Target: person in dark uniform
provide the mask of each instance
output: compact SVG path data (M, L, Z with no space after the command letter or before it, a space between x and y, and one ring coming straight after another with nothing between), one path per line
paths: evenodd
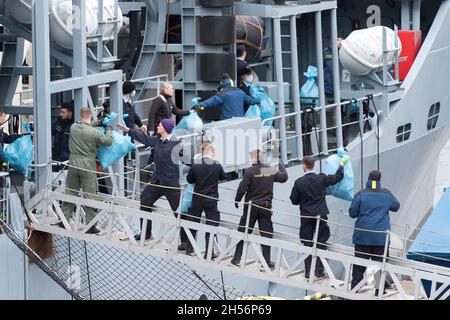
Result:
M391 229L390 222L389 211L397 212L400 207L400 202L392 194L389 190L381 187L381 172L377 170L373 170L369 175L366 188L356 193L352 201L349 211L350 217L356 218L355 229L353 235L353 243L355 247L355 257L381 262L383 259L387 235L383 231L387 232ZM352 289L360 283L364 276L366 270L366 266L360 266L355 264L353 267L351 287ZM374 294L378 296L378 288Z
M301 217L300 238L303 245L313 247L313 238L316 225L316 221L315 217L320 216L321 220L319 225L317 249L326 249L326 243L330 235L330 230L326 221L329 212L326 201L326 188L336 184L342 180L344 176L344 166L348 158L344 157L335 175L316 174L313 171L315 163L313 156L304 156L302 162L305 175L295 181L290 197L290 199L293 205L299 205ZM322 278L325 276L323 264L317 259L315 275L318 278ZM312 258L310 255L305 261L305 277L309 279Z
M136 112L132 98L134 97L136 88L135 84L129 81L123 82L123 113L129 116L124 119L126 126L130 129L134 129L135 125L140 128L141 128L142 132L147 132L147 127L143 124L141 119Z
M70 130L73 123L74 125L73 112L74 109L72 103L63 103L60 109L59 116L56 121L52 125L52 131L53 143L52 154L53 160L63 162L69 160L70 154L69 146Z
M246 50L245 45L238 45L236 49L236 53L237 59L236 63L237 73L237 81L239 81L243 75L244 69L249 67L248 63L245 60L247 55L247 51Z
M152 177L151 184L146 187L141 195L141 210L151 212L155 202L163 196L167 199L171 208L174 212L178 209L180 198L179 169L179 164L171 159L173 150L181 141L172 136L171 133L175 125L173 119L163 119L158 127L158 136L151 136L139 130L131 129L119 124L116 126L121 130L128 133L130 137L140 142L146 146L150 146L154 148L155 156L155 169ZM150 219L147 224L145 239L151 239L152 223ZM186 234L182 228L181 235L181 242L186 244ZM135 235L135 240L140 240L142 234ZM141 227L143 222L141 218Z
M280 164L278 169L267 165L263 164L262 153L260 150L255 150L250 153L252 167L244 171L244 176L238 188L235 198L235 205L238 209L240 200L245 196L245 203L252 201L253 206L250 211L249 226L248 232L252 233L254 227L257 221L260 232L262 237L273 238L272 210L273 188L275 182L284 183L288 180L288 175L283 164ZM235 253L231 263L234 265L239 265L241 259L244 243L241 241L237 244ZM270 258L270 246L262 245L262 250L263 256L267 263L269 268L274 268L274 264ZM248 205L244 205L243 215L240 220L238 231L244 233L247 219Z
M204 143L202 146L202 158L194 162L189 171L187 177L187 182L191 184L195 184L194 193L192 201L192 206L190 210L190 215L189 220L199 223L202 212L205 212L206 220L206 225L218 226L220 221L220 213L217 207L218 199L219 195L218 190L218 184L220 180L226 180L226 175L221 164L213 160L214 154L214 146L210 143ZM204 258L207 259L207 255L209 243L210 233L205 233L205 240L206 250ZM186 250L186 254L190 254L194 251L191 243L189 241ZM217 256L212 249L212 259L217 258ZM194 237L196 237L196 230L191 230Z

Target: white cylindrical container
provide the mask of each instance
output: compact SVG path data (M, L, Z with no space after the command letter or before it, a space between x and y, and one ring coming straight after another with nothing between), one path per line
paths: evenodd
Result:
M360 76L369 74L372 71L376 71L383 67L383 29L386 29L386 35L387 49L392 51L395 47L395 33L392 29L382 26L379 26L361 30L357 30L351 33L346 39L342 41L342 46L339 53L339 57L343 67L349 71L352 74ZM391 66L394 62L395 52L388 52L387 59L387 64ZM398 41L400 52L402 47L399 39Z
M120 31L123 25L123 15L121 10L119 6L118 9L117 15L115 15L115 5L114 0L104 0L104 21L111 22L118 20L117 24L117 28L118 32ZM104 25L104 30L103 34L105 39L112 40L114 33L114 31L115 23L108 23Z
M51 35L54 41L64 48L68 49L72 49L73 43L73 35L72 28L74 23L77 24L78 22L76 18L74 20L72 5L72 1L63 1L57 3L52 6L50 17L50 25ZM98 19L97 10L98 6L94 5L95 0L86 0L86 36L88 44L93 42L97 39L89 37L97 35L98 25Z
M18 21L21 23L26 24L31 24L32 22L32 7L31 7L33 0L8 0L6 3L6 7L8 8L11 15L13 17ZM60 1L58 0L49 0L49 10L55 2Z

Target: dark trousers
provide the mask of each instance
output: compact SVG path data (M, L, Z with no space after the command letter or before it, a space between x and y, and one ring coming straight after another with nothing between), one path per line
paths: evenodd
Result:
M205 212L206 222L207 225L215 226L219 226L220 220L220 213L217 207L217 200L209 199L198 197L194 195L192 201L192 205L189 213L190 215L187 219L193 222L200 223L200 219L203 212ZM206 252L208 249L209 240L210 236L210 233L205 233L205 240ZM190 230L195 240L196 236L196 230ZM188 240L188 250L193 250L192 245Z
M383 261L384 250L384 246L373 246L359 245L355 245L355 257L381 262ZM366 267L357 265L353 265L352 278L351 286L352 290L363 278L366 270Z
M273 237L273 233L272 214L270 209L262 209L258 207L252 207L250 214L249 223L249 228L248 233L251 234L257 221L259 228L261 237L271 238ZM245 228L247 219L247 212L249 206L245 205L243 215L240 220L238 230L240 232L245 232ZM242 240L238 242L234 256L234 260L240 261L242 254L244 242ZM266 262L270 262L270 246L265 245L261 245L262 249L263 256Z
M312 155L312 151L311 138L313 121L312 118L312 113L310 112L304 112L301 116L302 133L307 135L302 136L303 144L303 154L302 156L308 155Z
M312 247L317 220L313 217L309 218L301 218L300 234L300 238L303 245L310 247ZM327 217L323 216L320 218L325 220L325 221L321 220L319 225L317 242L317 248L326 250L326 244L330 236L330 230L328 225L326 221ZM305 276L309 277L310 270L312 261L312 257L310 254L305 260ZM324 272L324 268L320 258L317 258L316 263L316 275L320 274Z
M167 188L156 186L160 184L157 182L152 185L146 187L141 195L141 205L140 209L143 211L152 212L152 208L155 202L163 196L165 196L168 201L171 208L176 216L175 212L179 207L181 191L178 189ZM145 237L150 239L152 227L152 221L148 219L146 233ZM181 242L186 242L186 235L183 229L181 231ZM140 219L141 225L141 229L142 227L143 219Z

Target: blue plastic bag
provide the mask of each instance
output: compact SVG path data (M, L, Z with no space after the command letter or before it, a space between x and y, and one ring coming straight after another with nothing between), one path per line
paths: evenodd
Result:
M250 84L250 95L256 99L258 99L261 101L259 106L261 114L261 119L263 120L274 117L275 115L275 104L270 98L264 89L259 85L252 84L251 86ZM273 120L265 123L265 126L272 126L273 122Z
M246 112L244 116L248 118L261 118L261 112L258 105L251 105Z
M17 139L12 143L7 146L5 150L5 155L8 161L10 166L16 171L24 175L27 175L28 167L33 161L34 153L31 135L27 135ZM24 127L27 133L31 132L30 128L29 123L24 123Z
M183 195L182 203L181 203L179 211L183 213L188 213L188 210L191 208L192 204L193 193L195 186L195 184L187 184L185 188L185 191Z
M337 198L349 201L352 201L354 194L354 179L352 166L350 157L344 167L344 177L342 181L335 185L327 188L327 195L332 195ZM326 159L324 167L324 173L328 175L335 174L340 165L341 159L347 154L342 147L340 147L337 154L331 156Z
M183 118L173 131L174 135L182 135L196 132L200 132L203 128L203 122L196 112L194 112L187 116L183 117Z
M304 75L307 79L307 80L300 90L301 103L303 107L317 107L319 103L319 90L315 80L318 76L317 72L317 68L313 66L309 66L307 71Z
M103 170L107 169L113 164L122 158L135 149L134 145L131 141L131 137L125 136L121 133L117 131L112 131L113 141L112 146L100 146L97 151L97 157L101 165ZM100 131L102 135L104 131L102 127Z

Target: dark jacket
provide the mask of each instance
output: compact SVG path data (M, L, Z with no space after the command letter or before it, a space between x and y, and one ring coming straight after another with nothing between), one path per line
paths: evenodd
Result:
M242 83L239 85L239 89L241 89L246 95L251 96L250 93L250 85L245 84L247 83ZM250 106L250 105L245 104L244 107L244 114L245 114Z
M190 169L187 176L187 182L191 184L195 184L194 192L199 194L206 195L210 197L219 198L218 188L218 184L220 180L225 180L226 176L223 168L221 164L216 161L212 162L211 158L203 158L201 163L197 164L193 164ZM209 199L199 196L198 196L201 199ZM195 194L194 197L197 197Z
M130 137L140 142L146 146L151 146L154 150L154 171L152 179L153 182L158 182L162 185L171 186L179 186L179 164L172 161L172 151L181 142L172 136L169 140L162 140L161 136L150 136L138 130L130 130L129 133ZM180 157L182 154L182 150L180 147Z
M189 115L190 112L187 110L182 110L175 106L172 99L166 96L162 96L167 100L165 102L162 97L158 96L153 102L148 115L148 127L147 125L149 131L157 132L157 128L160 123L160 121L164 119L168 119L172 117L172 113L178 116L184 116Z
M335 175L326 175L322 173L318 174L311 172L296 180L293 187L290 197L292 204L296 205L300 205L300 212L302 216L318 216L316 215L324 216L328 214L329 212L326 201L326 188L335 184L336 184L342 180L344 175L344 168L340 165Z
M333 69L333 59L332 51L329 47L325 48L323 52L324 72L324 87L326 96L333 96L334 92L334 88Z
M248 63L245 61L241 59L237 59L236 63L237 71L237 81L239 82L243 74L244 69L248 67L249 67Z
M258 163L245 170L243 179L239 185L235 198L235 202L240 202L245 194L245 203L250 201L254 204L268 208L272 208L273 192L273 187L275 182L282 183L286 182L288 179L288 175L283 165L279 165L279 169Z
M52 130L53 142L52 155L54 160L63 162L69 160L70 156L69 144L70 132L71 127L74 122L74 119L63 119L59 118L52 124Z
M389 190L382 188L379 181L369 181L367 183L366 188L358 192L354 197L349 210L350 217L357 219L355 223L355 228L378 231L385 231L390 230L390 224L389 211L398 211L400 207L399 201L393 196ZM386 234L360 230L354 230L353 237L353 243L358 245L375 246L385 246Z
M0 164L7 162L6 156L4 152L4 145L5 143L8 144L12 143L17 139L21 137L23 135L10 135L6 133L3 132L3 128L0 128Z
M134 129L136 124L139 128L143 126L143 124L138 114L136 113L135 108L133 104L124 100L123 103L123 114L128 114L128 116L124 120L127 127L131 129Z
M244 117L244 107L259 103L259 100L245 94L240 88L232 87L230 81L226 81L223 84L223 89L216 95L205 101L200 103L200 106L206 109L212 107L221 106L221 120L229 119L235 117Z

